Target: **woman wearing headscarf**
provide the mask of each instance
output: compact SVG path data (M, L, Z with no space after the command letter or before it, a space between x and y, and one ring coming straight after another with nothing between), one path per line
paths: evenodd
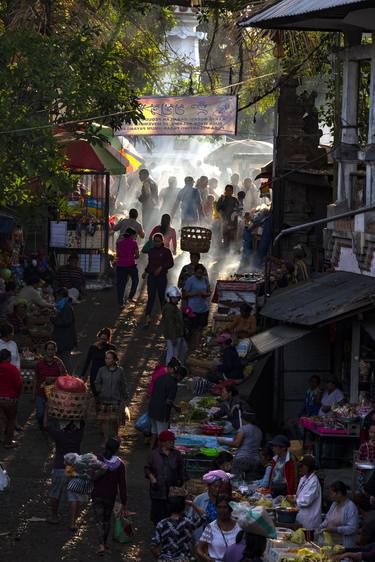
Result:
M206 524L215 520L217 516L216 505L217 496L222 495L231 496L232 490L230 479L232 478L232 474L226 472L223 470L219 469L208 472L204 475L202 479L207 485L207 491L200 494L194 498L193 503L196 507L203 509L207 515L207 519L204 524L195 531L193 537L195 542L199 540L204 530Z

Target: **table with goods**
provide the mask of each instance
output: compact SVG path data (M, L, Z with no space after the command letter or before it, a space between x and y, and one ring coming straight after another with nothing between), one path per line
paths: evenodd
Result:
M351 464L353 460L353 450L357 448L360 441L361 430L363 421L365 417L371 410L371 406L360 404L357 405L347 404L333 408L329 415L324 416L304 417L300 417L300 424L303 429L305 443L314 442L315 455L321 468L325 467L329 468L337 466L338 453L335 449L335 446L340 448L340 458L345 461ZM327 444L331 445L329 448Z

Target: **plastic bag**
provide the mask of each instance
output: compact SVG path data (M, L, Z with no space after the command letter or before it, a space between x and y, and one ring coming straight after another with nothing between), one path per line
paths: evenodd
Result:
M86 386L84 382L80 379L76 377L69 375L65 375L63 376L59 376L56 380L55 385L55 389L67 392L76 393L82 393L86 392Z
M238 522L242 529L252 532L256 534L275 539L277 536L274 524L271 518L264 507L255 507L251 508L247 503L239 502L241 503L234 502L230 502L230 505L233 511L231 517Z
M136 421L134 424L135 429L147 435L151 434L151 421L148 412L146 412L140 416Z
M10 479L8 474L4 467L0 464L0 491L4 491L8 488L9 488L10 483Z
M132 523L128 518L117 515L114 520L113 539L115 541L123 544L130 543L132 540L134 535L134 531Z
M147 254L153 247L154 249L154 241L152 240L148 240L144 245L141 251L143 253Z

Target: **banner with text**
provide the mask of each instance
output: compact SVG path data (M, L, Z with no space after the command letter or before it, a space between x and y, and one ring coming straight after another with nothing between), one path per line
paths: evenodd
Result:
M124 123L121 128L114 133L118 136L142 135L146 136L155 135L223 135L236 133L237 101L237 96L208 96L170 97L146 96L139 99L144 117L138 124L130 124Z

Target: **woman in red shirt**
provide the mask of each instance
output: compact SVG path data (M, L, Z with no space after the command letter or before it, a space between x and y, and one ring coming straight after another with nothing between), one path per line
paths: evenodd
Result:
M122 239L118 240L116 256L117 260L116 266L117 286L117 291L118 303L120 307L124 307L124 294L129 275L131 279L131 288L129 294L128 300L134 303L134 296L136 292L139 281L138 269L135 260L139 259L139 250L138 245L135 239L137 235L136 231L132 228L128 228L125 233Z
M18 400L22 390L23 383L19 369L10 363L11 359L11 353L6 349L0 349L0 423L4 432L4 447L9 449L15 446L13 439L14 432L16 421Z
M45 390L45 386L53 384L59 376L66 374L67 370L63 362L57 356L57 344L53 341L48 341L45 345L45 356L36 365L33 392L33 400L36 400L36 416L40 429L43 430L44 415L47 401Z
M171 225L171 218L169 214L163 214L162 216L160 225L156 225L152 230L149 237L150 240L153 240L153 236L157 233L162 233L163 237L164 246L172 251L173 255L176 255L177 246L176 231Z

